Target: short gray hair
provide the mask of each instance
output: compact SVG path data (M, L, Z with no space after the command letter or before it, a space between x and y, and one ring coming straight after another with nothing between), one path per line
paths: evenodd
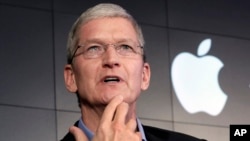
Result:
M73 57L74 54L77 49L77 45L79 40L78 33L79 28L83 25L90 21L98 18L111 17L121 17L127 19L131 22L135 29L140 46L144 46L145 43L141 28L132 16L124 9L120 6L115 4L105 3L101 4L99 4L93 7L88 9L80 15L80 17L76 20L71 29L69 33L67 47L67 63L70 64L72 63ZM145 53L143 53L143 60L146 61Z

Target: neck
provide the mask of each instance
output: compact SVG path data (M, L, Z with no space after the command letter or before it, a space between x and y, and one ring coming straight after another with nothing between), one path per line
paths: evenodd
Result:
M82 120L89 130L90 130L94 133L95 133L97 129L102 118L103 113L106 107L107 106L100 106L96 107L88 105L86 105L82 104L81 107ZM136 103L133 103L129 105L129 109L127 114L125 123L126 123L131 119L136 119Z

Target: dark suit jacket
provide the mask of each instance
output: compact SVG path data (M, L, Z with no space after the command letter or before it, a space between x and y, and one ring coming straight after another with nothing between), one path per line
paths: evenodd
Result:
M185 134L162 129L143 125L143 127L147 141L204 141L206 140L199 139ZM69 133L60 141L75 141L74 136L70 133ZM78 122L76 122L75 125L76 127L78 124Z

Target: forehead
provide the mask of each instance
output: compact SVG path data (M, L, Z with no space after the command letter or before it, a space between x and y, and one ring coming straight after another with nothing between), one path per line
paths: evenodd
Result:
M134 27L131 22L127 19L119 17L107 17L103 18L100 18L92 20L86 23L80 27L79 32L79 40L82 41L90 40L94 39L103 40L109 42L113 42L119 40L131 40L137 42L138 40L136 32Z

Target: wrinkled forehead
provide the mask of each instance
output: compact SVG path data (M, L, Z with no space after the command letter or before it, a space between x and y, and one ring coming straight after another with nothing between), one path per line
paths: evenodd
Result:
M110 18L111 17L107 17L103 18L99 18L91 20L81 25L78 30L78 35L79 41L83 41L102 40L109 42L120 41L129 41L138 42L138 37L135 28L130 20L129 20L125 18L118 17L114 17Z

